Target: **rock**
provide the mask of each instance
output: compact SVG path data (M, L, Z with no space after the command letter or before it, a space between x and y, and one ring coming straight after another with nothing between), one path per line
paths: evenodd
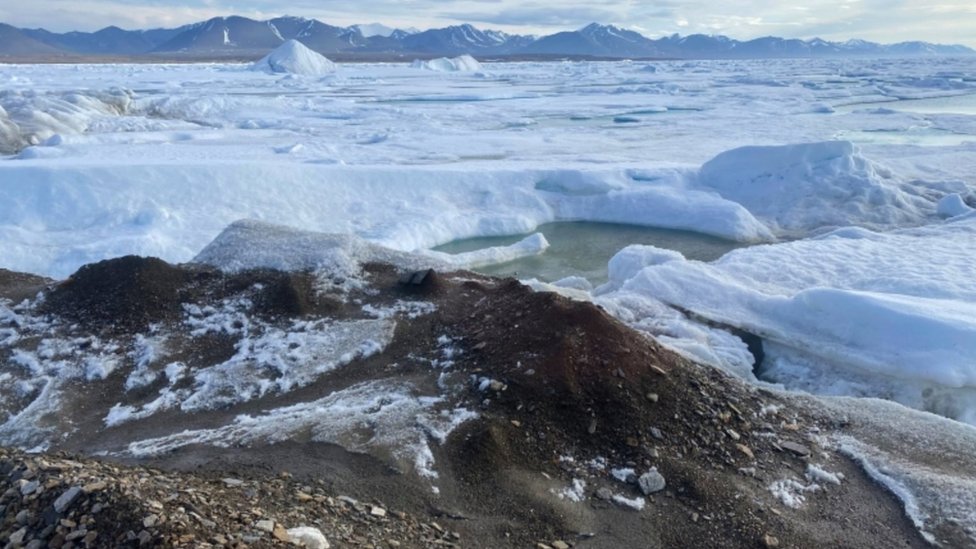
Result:
M597 490L595 494L597 498L601 500L608 501L612 500L613 496L612 492L609 488L603 487Z
M276 523L272 532L273 537L279 540L279 541L286 542L290 541L290 537L285 528L279 523L277 525Z
M659 401L659 395L655 393L647 393L646 398L649 402L656 403Z
M139 532L137 537L140 546L144 546L149 545L152 541L152 536L147 530L143 530Z
M387 513L385 509L378 507L375 506L371 508L370 513L373 516L381 518L385 517Z
M768 548L772 548L779 547L780 543L778 539L774 536L768 533L763 536L762 541L764 546Z
M71 507L77 500L82 493L82 488L78 486L73 486L56 499L54 503L54 508L57 513L63 513Z
M653 468L638 478L638 485L641 491L645 495L649 495L660 491L664 489L666 485L666 482L663 476L654 468Z
M70 533L65 537L65 541L72 541L83 538L88 534L87 529L81 528Z
M107 483L103 481L99 481L87 484L83 487L84 493L89 493L98 492L103 490L107 487Z
M255 523L255 528L269 533L274 531L275 525L275 521L271 520L268 520L260 520Z
M552 543L551 546L554 549L570 549L570 545L567 543L561 540L557 540Z
M143 526L146 528L151 528L157 525L159 521L159 516L154 514L146 516L143 520Z
M287 530L290 543L308 549L330 549L330 544L320 530L313 527L301 526Z
M27 524L30 518L30 512L25 509L19 512L15 517L16 523L23 526Z
M83 543L87 546L92 546L97 538L99 533L95 531L89 531L83 539Z
M664 438L663 434L661 430L655 427L651 427L649 430L651 436L658 440L663 440Z
M18 546L22 544L27 533L27 527L23 527L11 534L7 541L13 546Z
M752 451L749 447L745 445L740 443L741 444L736 444L736 448L750 459L755 459L754 453Z
M798 456L803 457L808 457L811 453L810 449L804 445L789 441L786 441L779 444L782 448Z
M242 480L233 478L225 478L221 480L226 486L231 487L240 487L245 483Z
M36 480L27 481L21 480L20 490L21 496L27 496L32 494L37 490L40 485L40 483Z
M45 542L39 539L35 539L31 541L26 545L25 544L25 549L43 549L45 546Z
M732 429L726 429L726 432L730 438L734 441L738 441L741 439L741 435L734 430Z

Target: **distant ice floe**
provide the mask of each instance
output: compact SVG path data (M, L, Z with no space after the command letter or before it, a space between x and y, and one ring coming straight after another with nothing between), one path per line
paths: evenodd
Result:
M335 72L337 65L324 56L310 49L297 40L292 39L287 41L251 66L251 70L285 74L289 74L312 77L321 77Z
M453 58L440 58L428 60L416 60L410 65L414 68L438 72L477 72L483 70L482 65L473 57L467 54Z

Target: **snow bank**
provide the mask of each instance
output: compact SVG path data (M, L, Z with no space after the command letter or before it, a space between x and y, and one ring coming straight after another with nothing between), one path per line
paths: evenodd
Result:
M453 58L440 58L428 60L416 60L410 65L414 68L440 72L474 72L481 71L484 67L473 57L467 54Z
M900 189L891 171L865 158L849 141L833 141L784 146L744 147L722 153L703 165L699 173L699 183L726 199L742 205L776 232L803 232L822 227L836 227L849 225L892 226L916 223L933 211L931 202L908 194Z
M292 39L287 41L251 66L251 70L275 73L282 73L313 77L323 76L335 72L336 66L333 62L320 54L308 48L299 41Z

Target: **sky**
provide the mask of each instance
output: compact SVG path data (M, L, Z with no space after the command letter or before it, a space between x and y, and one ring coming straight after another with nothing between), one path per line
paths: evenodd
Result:
M0 22L27 28L43 27L58 32L73 30L91 31L111 25L129 29L173 27L222 15L240 15L262 20L286 14L314 18L339 26L378 22L394 27L428 29L463 23L521 34L546 34L579 28L594 21L633 29L651 38L674 34L723 34L740 40L772 35L793 38L819 37L833 41L858 38L887 43L911 40L964 44L976 48L976 0L806 0L802 2L775 0L732 0L720 3L713 0L562 0L558 2L503 0L355 0L290 0L286 3L272 0L37 0L25 3L13 0L0 0Z

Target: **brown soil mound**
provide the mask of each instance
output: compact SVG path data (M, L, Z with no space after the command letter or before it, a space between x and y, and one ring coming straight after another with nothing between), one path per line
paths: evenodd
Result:
M84 322L96 330L109 328L115 331L143 331L151 323L173 318L180 313L181 301L180 290L189 279L189 273L158 259L133 256L126 256L83 266L69 278L58 285L51 291L44 305L44 310L77 322Z
M269 515L291 527L313 520L331 539L340 534L346 546L387 546L367 509L365 533L355 529L366 508L332 500L319 486L367 501L376 500L444 525L433 528L405 518L406 529L390 538L410 548L450 544L466 547L713 547L924 546L894 498L877 487L850 461L819 445L814 434L828 427L791 409L788 402L684 359L615 320L594 305L532 291L513 280L498 280L467 273L434 273L405 277L387 265L367 265L372 288L340 298L319 293L312 274L257 270L230 276L206 269L172 266L158 260L128 257L88 266L50 293L45 310L80 323L84 329L134 335L153 323L179 325L182 304L212 305L228 297L243 297L254 303L252 313L285 325L294 317L367 318L363 306L390 307L403 300L429 301L437 310L414 317L399 313L395 337L383 352L325 373L311 385L205 413L187 414L175 409L109 429L102 422L109 407L125 397L123 367L105 380L83 385L68 411L73 423L56 448L80 452L117 451L133 441L189 429L225 425L237 416L307 402L366 381L385 379L409 382L422 394L450 400L446 405L479 411L479 418L463 424L442 444L432 443L440 493L432 494L430 482L390 463L388 455L355 455L301 439L234 449L189 446L140 462L181 474L143 474L111 499L125 515L103 524L80 515L62 533L67 537L89 520L99 542L132 543L142 537L163 545L273 543L268 536L245 540L233 531L254 533L258 517ZM797 510L785 509L768 490L771 482L802 477L811 459L845 475L845 481ZM171 337L169 355L191 369L211 366L233 352L234 341L225 336L218 342L181 335ZM634 478L615 479L610 470L632 468L637 476L656 469L667 487L645 494ZM434 366L445 337L460 350L450 366ZM162 505L150 514L166 517L155 530L141 525L148 500ZM205 481L230 475L252 479L243 489ZM14 503L0 503L6 535L13 533ZM275 482L282 471L295 475L309 490ZM581 484L578 502L558 497L573 482ZM623 498L647 502L639 512L620 504ZM30 523L31 536L48 528L47 523ZM83 482L72 478L51 488ZM95 471L114 471L112 466L96 465ZM441 383L460 389L441 392ZM213 505L209 515L199 505Z

